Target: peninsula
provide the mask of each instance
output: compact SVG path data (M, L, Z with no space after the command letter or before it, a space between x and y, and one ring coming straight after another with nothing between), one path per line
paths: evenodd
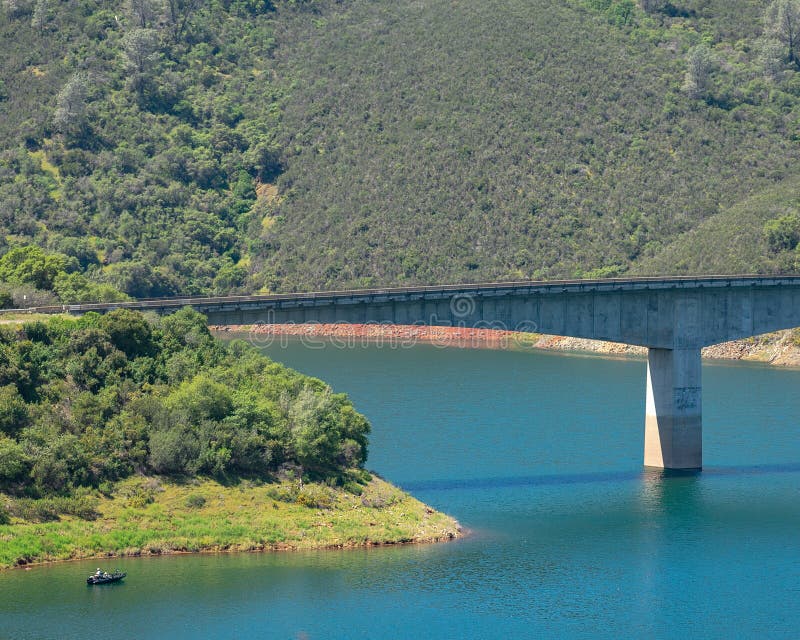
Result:
M146 318L140 313L121 309L102 316L96 314L0 326L0 568L73 558L203 551L237 551L334 548L448 540L460 535L459 523L425 505L364 469L370 425L343 394L336 394L322 381L304 376L268 359L240 340L225 344L211 336L203 316L187 308L165 318Z

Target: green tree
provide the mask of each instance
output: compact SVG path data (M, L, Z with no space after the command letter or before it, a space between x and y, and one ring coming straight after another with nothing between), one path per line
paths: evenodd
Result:
M74 271L78 268L77 261L62 254L47 254L39 247L31 245L12 249L0 259L0 280L15 284L30 284L39 289L51 290L56 276L61 273Z
M28 424L29 416L29 411L27 405L19 394L16 386L12 384L0 387L0 432L10 435L16 434Z
M172 414L188 425L197 425L207 420L218 421L229 415L233 409L233 401L230 388L225 385L213 380L206 375L201 374L188 381L182 383L180 387L166 399L166 406L171 410Z
M702 44L691 49L687 57L687 68L682 89L691 97L695 99L704 97L708 89L709 79L713 60L711 51L706 45Z
M152 355L156 349L156 345L151 325L146 320L141 313L126 309L116 309L102 316L97 323L98 328L106 332L109 336L113 345L131 359L141 356Z
M166 0L167 18L174 41L177 42L184 36L195 13L201 5L201 0Z
M131 73L129 80L133 89L141 94L148 85L151 79L150 73L159 60L159 36L156 30L148 28L135 28L125 34L122 41L123 49L126 59L128 68Z
M150 453L148 461L150 465L156 473L175 474L191 473L196 467L196 463L200 450L200 446L195 435L190 431L179 427L156 431L150 435L149 446Z
M148 28L156 19L156 8L152 0L130 0L129 3L131 12L138 27L142 29Z
M22 446L13 440L0 434L0 486L12 481L19 480L27 472L30 467L30 459L25 452Z
M800 68L800 57L797 50L800 43L800 0L774 0L768 6L765 13L764 21L767 34L782 42L786 48L786 56L789 62Z
M83 72L75 72L60 91L56 99L56 106L53 117L53 122L56 129L66 135L79 137L86 125L87 119L87 102L89 82L88 75Z
M335 402L328 388L322 393L314 391L310 386L305 386L291 403L288 416L295 460L305 469L311 471L323 471L334 467L336 456L340 453L341 435L338 429L337 417L333 409Z
M662 9L664 5L664 0L639 0L639 4L642 10L647 13L654 13Z
M49 0L36 0L31 20L31 25L33 29L41 33L43 33L49 17Z
M107 284L93 282L81 273L75 272L71 273L59 273L53 280L53 290L62 302L69 304L85 302L113 302L129 300L130 297Z
M772 79L778 79L785 67L785 52L784 45L779 41L775 39L765 39L761 44L759 51L759 59L763 67L765 76Z
M774 252L778 252L792 250L796 248L800 242L800 216L797 212L793 212L769 221L764 226L764 236L770 248Z

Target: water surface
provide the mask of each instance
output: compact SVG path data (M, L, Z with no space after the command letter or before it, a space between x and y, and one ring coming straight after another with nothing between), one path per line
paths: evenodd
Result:
M530 352L444 349L424 344L408 350L371 347L317 349L275 341L265 352L348 393L374 424L368 466L438 508L456 516L473 535L452 544L336 552L191 556L112 561L130 572L125 584L86 588L81 581L97 564L96 560L0 573L0 638L79 638L102 633L118 638L324 638L752 637L795 638L800 622L800 372L752 365L705 365L704 370L704 471L701 475L666 476L642 470L645 362Z

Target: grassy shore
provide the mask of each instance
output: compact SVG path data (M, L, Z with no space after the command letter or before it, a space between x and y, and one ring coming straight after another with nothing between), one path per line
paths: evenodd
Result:
M95 508L96 518L89 520L68 516L49 522L31 522L13 517L8 525L0 525L0 569L24 564L94 557L129 556L186 552L258 551L339 548L406 543L438 542L460 536L459 525L453 518L437 512L383 480L373 477L358 495L320 485L299 486L296 482L266 483L243 481L228 487L209 479L195 480L182 484L164 479L136 477L120 482L115 488L113 497L100 497ZM0 493L0 505L10 499Z

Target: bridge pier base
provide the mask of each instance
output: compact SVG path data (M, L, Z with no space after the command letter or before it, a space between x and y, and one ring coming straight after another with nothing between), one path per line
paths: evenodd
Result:
M670 469L701 469L702 463L701 349L666 349L650 348L648 352L647 387L644 456L644 466Z

